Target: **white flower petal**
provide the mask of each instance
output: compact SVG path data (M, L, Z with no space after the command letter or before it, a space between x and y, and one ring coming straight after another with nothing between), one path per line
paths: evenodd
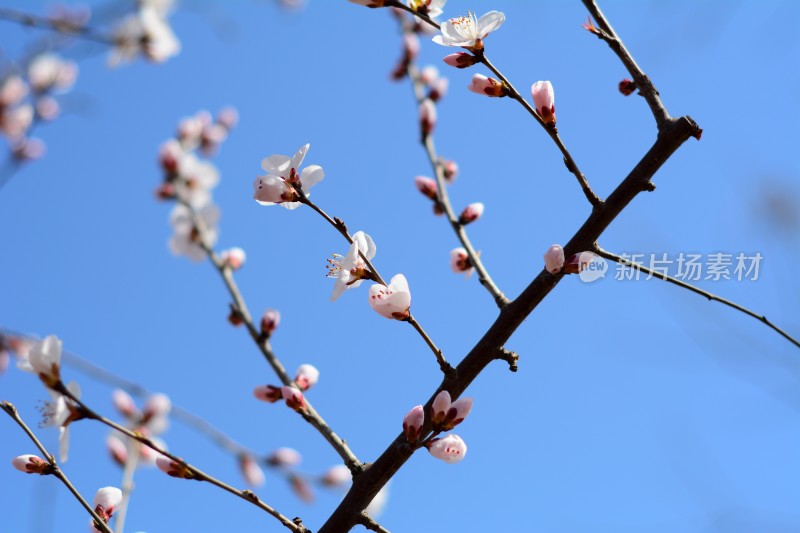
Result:
M300 176L300 180L303 187L303 191L307 193L309 189L319 182L324 178L324 172L321 166L317 165L309 165L303 169Z
M478 38L484 39L490 32L497 30L504 22L505 18L504 13L496 11L491 11L481 16L477 23L478 29Z

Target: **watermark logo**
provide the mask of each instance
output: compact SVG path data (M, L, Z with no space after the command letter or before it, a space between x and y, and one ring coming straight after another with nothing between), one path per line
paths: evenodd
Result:
M604 278L609 267L607 261L601 257L590 252L584 252L580 254L579 261L579 276L581 280L586 283L590 283L600 279Z

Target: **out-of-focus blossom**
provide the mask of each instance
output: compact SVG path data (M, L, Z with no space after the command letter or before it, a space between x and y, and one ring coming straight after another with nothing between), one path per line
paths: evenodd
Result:
M238 458L239 468L247 484L252 487L258 487L264 484L265 480L265 476L263 471L256 460L250 454L241 454Z
M362 231L358 231L352 236L353 241L346 256L334 255L333 259L328 259L329 267L328 277L336 278L333 292L330 301L335 301L347 290L358 287L365 279L373 279L373 274L368 268L362 256L371 261L376 253L376 245L370 236Z
M0 109L13 106L18 105L28 93L28 87L22 77L16 74L8 76L0 82Z
M254 397L260 400L265 401L269 403L273 403L284 398L280 387L278 387L271 385L264 385L254 388L253 393Z
M467 278L471 276L474 271L474 268L469 258L469 256L465 248L461 247L457 247L450 252L450 262L451 270L456 273L464 273Z
M43 417L41 425L46 428L51 426L59 428L59 459L62 463L67 461L68 457L69 439L69 424L84 417L82 411L75 405L73 401L60 393L50 389L51 401L45 403L41 409ZM66 389L76 398L80 398L80 388L78 384L73 381L66 385Z
M25 473L31 474L35 473L41 475L45 475L52 472L52 466L45 460L35 455L28 454L15 457L12 461L12 465L18 470Z
M424 423L424 409L422 405L417 405L406 414L403 421L403 431L409 443L413 444L419 439L422 427Z
M286 447L275 450L267 459L267 463L273 466L280 467L291 467L298 466L302 460L302 456L297 450Z
M52 53L44 53L35 57L28 66L27 72L28 76L28 80L34 92L38 93L42 93L56 90L61 91L65 91L71 88L77 78L78 70L77 64L71 61L64 60Z
M484 204L480 202L474 202L476 203L469 204L462 212L459 217L459 223L463 225L471 223L475 221L483 215L484 209Z
M308 364L302 364L298 369L294 380L298 387L303 391L307 390L317 383L319 376L319 371L315 366Z
M451 160L444 160L441 162L443 170L443 176L446 182L451 183L455 180L458 174L459 169L458 165L455 161Z
M373 518L378 518L382 513L385 508L389 498L389 486L388 482L376 495L364 511Z
M435 104L431 99L427 98L419 105L419 118L422 135L424 137L432 133L435 128L437 120L437 113Z
M531 89L535 107L537 112L545 123L551 126L556 125L556 119L554 101L554 90L550 81L538 81L532 85Z
M200 231L195 227L190 208L180 204L175 206L170 216L170 220L174 233L169 243L170 250L176 255L184 255L194 261L201 261L206 257L206 253L200 243ZM219 210L216 205L209 203L196 211L197 215L204 224L204 235L207 239L206 244L213 247L218 235L217 226L219 218Z
M41 140L37 138L22 138L12 144L11 148L11 152L16 161L21 162L31 161L39 159L44 155L46 150L45 143Z
M293 491L303 502L312 502L314 499L314 494L311 486L306 479L301 476L293 474L289 476L289 481Z
M441 15L443 11L443 8L447 0L408 0L408 6L415 11L421 14L426 15L430 18L433 19Z
M327 486L341 486L351 481L352 479L352 475L348 467L344 465L336 465L327 470L321 479L322 483Z
M147 2L140 6L137 12L126 17L116 28L113 33L113 39L115 43L109 62L110 66L117 66L120 62L130 61L141 53L147 60L157 63L161 63L178 54L181 48L180 43L160 9L151 3Z
M260 325L261 327L261 332L263 336L269 336L276 330L279 325L281 316L279 311L274 309L267 309L262 317Z
M464 459L467 451L466 443L457 435L449 434L442 438L433 439L428 446L429 451L431 455L448 463L457 463Z
M11 141L22 140L32 124L34 116L34 108L29 104L22 104L9 109L0 111L0 132Z
M35 113L42 121L51 121L58 117L60 113L60 106L55 98L48 96L40 96L35 103Z
M435 201L438 199L437 186L436 181L430 178L423 176L416 176L414 182L415 180L415 185L418 191L428 198Z
M254 197L259 204L266 205L279 204L288 209L294 209L300 205L300 195L294 187L299 187L306 196L310 196L310 190L313 186L324 178L324 170L318 165L309 165L299 172L299 168L310 146L306 144L297 151L291 158L283 155L273 155L266 158L262 161L262 167L268 174L257 177L254 183Z
M560 245L554 243L547 251L544 256L546 270L552 274L556 274L563 268L565 261L565 257L563 249Z
M492 97L505 97L508 93L508 89L499 81L477 73L473 75L470 85L467 88L472 92Z
M478 18L472 13L445 21L441 26L441 34L434 36L433 41L441 45L462 47L477 51L483 49L483 41L491 32L496 30L503 24L505 17L503 13L496 11L491 11Z
M107 437L106 442L106 446L111 457L117 465L123 467L126 463L128 459L128 449L124 442L116 435L112 434Z
M246 258L246 253L242 248L234 247L229 249L225 250L220 253L220 258L224 265L225 265L233 270L238 270L244 265Z
M118 412L127 418L138 417L139 415L138 409L132 397L125 391L121 389L115 389L112 393L112 403Z
M285 401L287 406L298 412L305 411L305 401L303 393L294 387L284 386L281 389L282 396Z
M29 350L28 355L28 360L33 373L37 374L47 387L51 388L60 382L60 372L62 352L62 341L54 335L50 335L44 339L33 344Z
M392 278L388 287L380 284L371 285L369 292L369 302L372 308L380 315L387 318L400 320L404 320L410 316L409 310L411 303L411 296L407 281L403 274L397 274Z

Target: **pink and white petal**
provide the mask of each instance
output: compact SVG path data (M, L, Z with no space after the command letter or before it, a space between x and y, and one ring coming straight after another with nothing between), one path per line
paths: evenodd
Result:
M348 289L348 285L340 278L335 281L333 292L331 296L330 301L332 302L336 300Z
M298 150L294 155L291 160L291 168L299 169L300 166L309 148L310 148L310 144L307 143Z
M307 193L309 189L319 182L324 178L324 172L321 166L317 165L309 165L302 170L300 178L305 193Z
M287 175L291 166L292 159L288 156L275 154L277 155L272 155L262 160L261 168L268 173L272 173L282 175L280 176Z
M495 11L491 11L481 16L477 23L478 29L478 38L484 39L489 33L498 29L505 22L505 15L501 12Z

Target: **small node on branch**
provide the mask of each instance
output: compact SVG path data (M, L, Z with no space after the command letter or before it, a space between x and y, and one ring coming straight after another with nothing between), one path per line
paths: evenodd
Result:
M508 362L509 366L509 370L512 372L517 372L518 368L518 364L519 356L516 352L510 351L503 347L501 347L498 351L496 358Z
M618 87L619 92L625 96L628 96L635 92L637 88L636 84L631 79L626 78L619 82Z

